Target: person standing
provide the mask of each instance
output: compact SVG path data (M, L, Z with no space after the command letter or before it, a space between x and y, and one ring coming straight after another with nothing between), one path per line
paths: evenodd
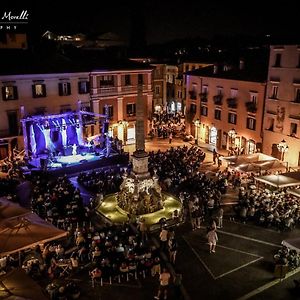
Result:
M160 243L161 251L165 251L167 249L168 239L168 231L166 227L167 226L164 226L161 231L159 236L160 238Z
M216 244L218 240L218 237L215 229L210 229L207 234L208 243L209 245L210 253L215 253Z
M161 273L159 278L160 284L157 296L154 297L154 299L160 299L161 294L164 294L164 299L167 299L168 293L168 289L169 283L171 276L167 268L163 268L163 272Z
M169 135L169 144L173 143L172 142L173 136L171 132Z
M218 209L216 217L218 222L217 228L222 228L223 226L223 215L224 211L222 207L218 207L220 208Z

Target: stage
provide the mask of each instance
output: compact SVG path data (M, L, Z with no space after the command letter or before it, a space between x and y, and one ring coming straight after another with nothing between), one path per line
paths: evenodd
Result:
M44 155L38 157L30 160L26 166L22 168L24 175L29 175L32 173L42 172L46 172L54 175L58 175L71 174L94 169L107 166L114 165L127 165L129 160L129 153L123 153L122 154L116 153L112 153L107 157L103 155L97 153L83 153L75 155L61 156L57 156L50 158Z

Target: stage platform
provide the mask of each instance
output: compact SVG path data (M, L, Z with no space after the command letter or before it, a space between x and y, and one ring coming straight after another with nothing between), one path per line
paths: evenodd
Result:
M42 155L29 161L27 165L22 168L24 174L29 175L32 173L42 172L46 172L55 175L71 174L94 169L107 166L114 165L118 165L128 164L129 160L129 154L127 153L117 154L119 153L112 153L107 157L97 154L88 153L86 154L82 154L63 156L57 156L50 159L46 155Z

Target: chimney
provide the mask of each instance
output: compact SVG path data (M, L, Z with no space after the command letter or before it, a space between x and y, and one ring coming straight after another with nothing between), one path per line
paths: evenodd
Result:
M213 74L217 74L218 72L218 65L216 64L214 64L213 69Z
M245 66L245 62L244 59L240 59L239 62L239 69L242 70L243 70Z

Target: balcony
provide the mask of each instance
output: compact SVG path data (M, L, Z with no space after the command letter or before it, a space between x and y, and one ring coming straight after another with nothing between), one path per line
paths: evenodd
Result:
M199 95L201 102L206 102L204 103L208 102L207 95L207 93L200 93Z
M213 95L213 100L215 105L222 105L223 104L222 99L223 99L223 95L215 95L214 97Z
M257 106L254 102L250 101L245 103L247 111L248 112L252 113L256 113L257 111Z
M189 91L190 99L195 100L197 99L197 95L195 91L193 90L191 91Z
M235 98L227 98L227 104L229 108L236 109L237 107L237 99Z

